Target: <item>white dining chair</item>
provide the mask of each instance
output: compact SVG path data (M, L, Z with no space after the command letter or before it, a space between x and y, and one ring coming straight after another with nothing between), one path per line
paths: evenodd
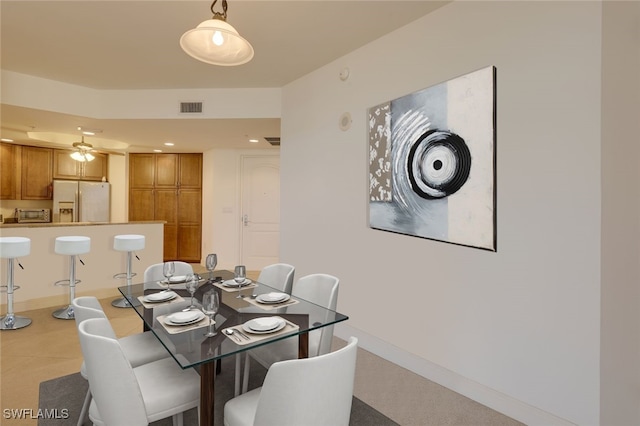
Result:
M349 424L353 393L357 351L357 338L351 337L345 347L336 351L312 358L283 361L274 363L269 369L261 387L229 400L224 406L224 426L270 425L287 426L345 426Z
M78 329L81 346L86 365L90 387L93 397L89 411L89 419L97 426L142 426L161 419L172 417L174 426L183 426L183 412L198 407L199 415L200 381L198 373L193 369L182 370L173 358L166 358L134 367L129 362L107 319L101 318L93 318L82 321Z
M123 337L118 340L126 357L130 364L134 367L150 362L169 357L168 351L151 332L144 332ZM78 328L82 321L93 318L100 318L107 319L102 307L98 299L90 296L76 298L71 302L75 313L75 319L76 325ZM85 398L78 421L78 426L80 426L84 423L91 401L91 389L89 389L86 394ZM83 363L80 370L82 377L88 380L85 361Z
M260 272L257 282L261 283L277 289L287 294L291 294L295 271L295 267L289 264L281 263L277 263L266 266Z
M331 275L318 273L302 277L295 282L292 289L292 295L321 306L331 311L336 311L339 286L339 279ZM243 393L247 391L251 357L268 369L274 362L290 359L298 358L298 338L289 338L270 344L246 351L244 366L244 372L242 389ZM330 325L309 332L308 343L309 347L308 356L313 357L330 352L334 326ZM326 322L329 318L322 318L321 322Z
M163 267L164 263L159 263L148 266L144 273L144 289L162 289L167 288L157 282L165 279L163 272ZM173 261L175 266L174 276L184 276L195 273L191 264L181 261ZM186 288L185 284L172 284L172 288L185 290Z
M262 269L257 280L259 283L264 284L288 294L291 294L295 271L295 267L289 264L283 263L277 263L266 266ZM239 386L241 371L240 367L242 354L238 353L236 356L235 383L235 396L239 396L240 390Z

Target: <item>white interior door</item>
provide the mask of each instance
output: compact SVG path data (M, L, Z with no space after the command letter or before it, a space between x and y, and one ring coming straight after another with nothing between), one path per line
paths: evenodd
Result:
M279 262L280 189L279 156L274 156L242 156L241 209L241 260L248 270L261 270L264 266Z

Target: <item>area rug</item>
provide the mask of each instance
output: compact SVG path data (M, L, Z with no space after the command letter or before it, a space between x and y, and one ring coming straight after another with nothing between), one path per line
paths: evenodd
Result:
M88 387L88 382L78 373L73 374L42 382L39 387L39 409L44 415L38 419L38 426L67 426L76 425ZM216 378L214 412L215 410L214 426L223 425L223 414L224 404L233 397L234 384L234 373L235 361L234 357L227 357L222 360L222 367L221 372ZM358 399L353 397L350 425L357 426L397 426L398 424ZM266 369L257 363L253 362L250 369L249 389L260 386L266 373ZM193 409L184 414L184 426L197 426L197 411ZM171 417L150 424L153 426L172 426ZM88 426L92 423L87 419L84 424Z

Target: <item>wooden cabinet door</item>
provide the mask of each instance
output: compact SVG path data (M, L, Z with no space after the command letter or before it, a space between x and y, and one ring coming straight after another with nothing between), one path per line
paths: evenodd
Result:
M185 225L181 224L178 226L177 237L177 254L176 258L189 263L199 263L201 260L201 239L202 229L200 225Z
M129 221L150 221L155 220L155 214L154 189L130 189L129 196Z
M20 190L21 176L20 172L21 164L21 148L19 145L0 143L0 199L7 200L14 200L19 199L21 194Z
M53 157L53 149L28 146L22 146L22 199L39 200L52 200Z
M129 178L130 188L154 188L155 184L155 154L130 154L129 161Z
M155 171L156 176L155 185L157 188L164 187L168 188L169 187L175 188L178 184L178 176L179 154L156 154Z
M80 179L84 180L93 181L101 181L103 177L107 179L108 169L108 155L101 153L91 153L95 157L93 161L81 163L81 174Z
M201 188L202 182L202 154L180 154L179 165L179 177L178 182L180 188Z
M177 258L187 262L200 262L201 258L201 250L202 228L201 224L202 216L202 194L200 189L180 189L178 195L178 201Z
M53 179L77 179L80 172L80 163L69 156L73 151L69 150L53 149Z

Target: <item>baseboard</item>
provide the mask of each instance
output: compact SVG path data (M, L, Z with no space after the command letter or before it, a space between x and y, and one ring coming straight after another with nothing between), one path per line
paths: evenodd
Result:
M570 426L575 424L570 422L471 380L431 362L401 349L365 332L344 323L335 325L334 335L346 341L351 336L357 337L359 347L425 378L441 385L462 395L516 420L531 426L537 425L552 426Z

